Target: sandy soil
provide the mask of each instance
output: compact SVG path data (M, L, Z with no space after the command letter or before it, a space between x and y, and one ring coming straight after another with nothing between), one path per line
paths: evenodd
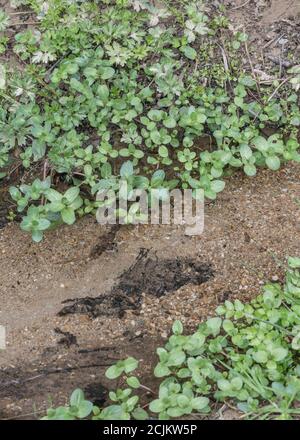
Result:
M299 255L300 235L300 164L289 164L275 174L263 169L255 179L248 178L239 173L229 178L225 189L216 202L207 204L205 212L205 231L200 237L186 237L181 227L161 226L122 227L112 238L109 228L99 226L93 218L85 218L72 227L64 227L49 233L41 244L34 244L29 236L20 231L18 224L10 224L0 231L0 324L7 327L7 349L0 352L0 418L22 417L26 418L38 417L49 404L49 395L56 404L65 402L70 392L78 386L86 389L89 397L105 399L107 383L103 378L104 368L114 360L127 355L133 355L141 359L143 375L147 382L151 367L155 362L155 347L166 340L173 319L181 318L187 329L194 329L201 320L212 314L216 305L228 298L248 299L256 295L267 280L283 280L284 263L288 255ZM159 261L169 258L192 258L203 264L210 264L215 275L203 284L188 284L159 298L149 293L143 295L140 309L125 311L124 317L100 316L93 320L87 313L58 316L64 301L88 296L92 298L108 294L117 283L119 278L135 261L142 248L149 249L149 253ZM267 59L268 55L286 57L297 45L295 38L299 31L299 1L251 1L244 5L245 1L225 1L238 25L243 25L252 35L251 39L255 47L267 46L263 54L256 54L256 68L263 71L271 62L278 71L278 65ZM283 34L288 41L282 49L279 37ZM232 418L229 413L217 417Z

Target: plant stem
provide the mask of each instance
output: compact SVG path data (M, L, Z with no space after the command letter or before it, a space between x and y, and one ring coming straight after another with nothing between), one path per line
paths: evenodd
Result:
M279 325L266 320L264 320L260 318L255 317L252 315L245 313L245 317L246 316L251 319L256 320L275 327L282 331L291 336L293 336L295 335L291 332L290 332L283 327Z
M139 387L153 394L154 395L158 394L153 391L153 390L146 386L140 384L140 385Z

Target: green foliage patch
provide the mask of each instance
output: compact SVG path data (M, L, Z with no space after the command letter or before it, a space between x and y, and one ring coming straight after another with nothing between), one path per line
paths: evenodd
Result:
M32 9L36 14L39 27L18 32L10 43L10 48L21 68L0 64L0 170L2 179L14 160L30 171L25 181L10 191L18 212L25 217L20 227L31 233L35 242L42 239L44 231L60 223L73 224L77 216L95 212L100 203L95 200L95 194L102 189L116 189L120 178L128 180L129 188L203 188L206 197L213 199L225 186L224 176L241 167L248 176L255 176L258 167L264 166L277 171L282 163L291 160L300 161L297 135L300 124L300 113L298 104L299 70L297 66L292 69L289 78L261 86L241 64L248 38L242 31L233 31L222 11L209 6L205 1L164 1L159 8L147 1L114 0L86 1L50 0L42 4L36 0L23 0L17 3ZM5 32L12 18L0 11L0 51L6 51ZM58 195L60 183L70 188L70 192ZM266 136L262 130L276 127L276 133Z
M165 347L157 349L158 362L154 370L154 375L160 382L158 393L141 384L134 372L138 366L138 361L131 357L118 362L106 371L106 377L110 379L123 378L118 384L124 384L127 388L119 388L108 395L112 404L104 408L100 408L87 404L81 391L77 389L72 395L69 407L50 408L44 418L48 420L85 418L89 416L94 420L110 420L147 419L151 417L162 419L176 418L194 413L205 415L210 413L213 404L224 402L244 413L244 418L274 419L286 419L299 418L300 380L299 352L300 348L300 258L290 258L284 287L277 283L269 283L264 286L262 294L247 304L237 300L232 302L227 300L215 310L217 315L200 324L196 332L191 335L184 335L181 321L175 321L172 328L172 333ZM154 396L152 400L141 395L141 391L150 391ZM80 395L80 401L74 407L74 395Z

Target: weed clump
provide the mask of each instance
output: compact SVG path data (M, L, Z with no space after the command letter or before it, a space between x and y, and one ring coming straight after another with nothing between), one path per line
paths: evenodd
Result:
M151 415L162 420L184 416L194 412L206 416L212 409L212 403L227 402L238 410L244 413L243 417L265 419L291 419L299 417L300 410L297 404L300 397L300 373L299 360L300 338L300 258L290 258L284 287L277 283L266 284L261 295L247 304L237 300L233 302L227 300L216 309L216 315L201 323L193 335L184 335L182 323L175 320L172 329L172 334L165 346L157 349L158 362L152 374L161 381L157 392L142 384L134 372L138 367L138 361L131 357L117 362L106 371L106 377L113 380L119 378L119 388L109 394L112 405L100 408L85 400L81 390L74 391L69 407L50 408L45 418L49 420L85 418L89 416L96 420L148 419ZM154 399L145 402L139 395L134 392L139 390L149 390Z
M16 166L28 170L21 184L10 188L10 194L23 218L20 228L31 233L35 241L41 241L45 231L62 223L73 224L78 216L95 212L99 206L109 206L110 200L103 202L94 199L100 190L118 190L120 179L127 182L128 190L160 188L164 189L183 188L202 189L207 198L214 199L225 186L224 176L241 167L248 176L255 176L258 167L265 166L275 171L286 161L300 159L297 137L300 120L297 92L300 86L299 68L294 67L286 78L272 81L269 85L260 84L242 61L248 38L245 33L233 30L223 12L203 1L164 2L158 7L147 1L113 0L74 2L63 0L41 3L34 0L21 0L36 13L37 28L23 30L15 35L9 47L23 69L13 69L8 65L0 64L0 166L2 179ZM0 39L0 51L6 52L5 34L10 22L9 16L0 12L0 32L4 32L4 39ZM141 215L136 206L130 213L118 212L125 222L130 222ZM276 134L265 136L263 129L275 126Z

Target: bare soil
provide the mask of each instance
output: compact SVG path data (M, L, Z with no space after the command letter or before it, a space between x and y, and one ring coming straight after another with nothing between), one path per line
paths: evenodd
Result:
M248 43L249 57L245 57L245 65L252 63L253 72L259 80L266 81L271 78L284 77L287 70L294 65L299 64L300 48L299 43L300 21L300 4L299 0L238 0L234 1L228 0L219 2L226 5L233 24L234 28L246 31L250 38Z
M56 404L65 402L71 390L78 386L85 388L96 381L105 387L109 386L103 378L104 369L115 359L128 355L134 355L141 360L143 375L148 383L150 370L156 360L155 346L166 341L173 320L181 318L187 330L193 330L201 320L212 314L216 306L226 299L238 298L247 300L258 294L262 284L269 280L283 280L285 268L280 266L288 255L298 255L300 242L299 165L290 164L275 174L263 169L254 180L237 173L228 180L226 188L217 201L206 206L205 229L201 236L188 237L180 227L158 226L121 227L114 239L114 246L95 258L90 256L94 248L110 230L96 224L94 218L85 218L72 227L64 227L48 234L44 242L37 245L13 223L9 225L0 233L0 263L1 307L0 322L8 328L8 348L0 354L1 375L0 396L0 410L3 418L31 413L35 404L37 411L47 407L49 394ZM102 296L110 302L108 292L120 292L124 273L128 275L133 267L139 268L135 273L142 286L133 283L128 290L123 290L126 305L121 315L101 312L95 319L88 307L77 313L58 315L65 305L65 300L89 297L92 302ZM195 277L195 271L172 291L167 287L161 296L155 294L156 285L147 282L155 272L152 262L147 270L145 264L149 259L163 265L171 261L191 262L202 270L198 273L208 275L207 280ZM140 267L135 265L142 248L150 252ZM135 299L140 298L139 307L132 307L131 299ZM145 282L139 277L145 272Z
M300 241L300 164L288 164L276 173L262 169L256 178L248 178L239 172L228 178L226 188L216 201L206 204L204 234L192 237L184 236L184 228L172 226L144 226L112 228L100 226L90 216L69 227L63 227L49 233L41 244L34 244L29 236L21 231L18 224L10 223L0 230L0 324L7 327L7 349L0 352L0 418L39 418L49 405L49 398L57 405L65 403L71 391L78 386L86 390L88 397L101 404L107 397L107 388L112 386L104 378L104 369L117 359L131 354L141 361L143 382L155 387L150 372L156 361L155 348L166 341L173 321L180 318L188 331L195 329L200 321L213 314L216 306L226 299L240 298L243 302L258 294L262 285L269 280L283 280L287 255L299 255ZM240 1L225 1L237 26L244 26L249 33L255 50L251 52L256 70L263 72L273 66L278 75L278 59L284 74L283 60L294 63L299 50L299 1ZM215 412L214 418L238 418L238 414L225 407L222 412Z

